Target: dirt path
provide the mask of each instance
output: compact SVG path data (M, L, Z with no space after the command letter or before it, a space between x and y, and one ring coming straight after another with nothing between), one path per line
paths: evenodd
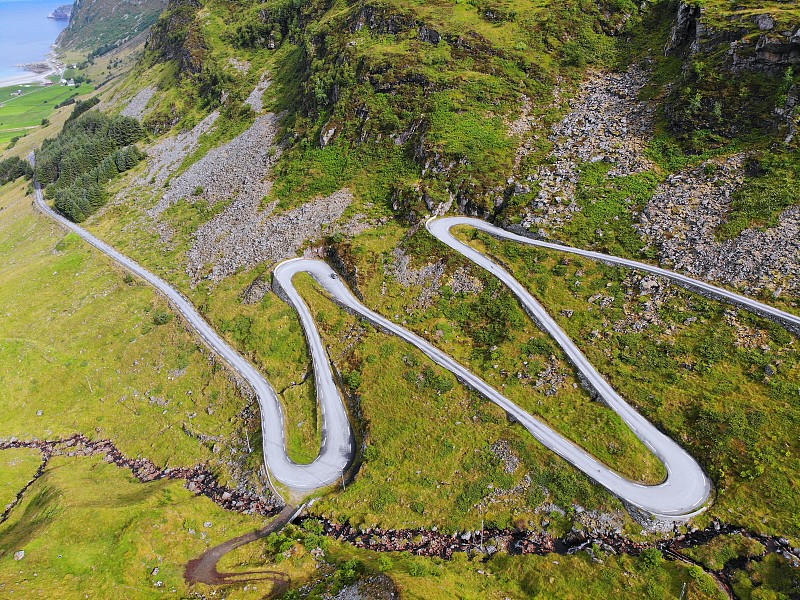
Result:
M239 547L265 537L274 532L279 531L297 517L305 506L298 507L287 505L266 527L229 540L208 550L199 557L188 562L184 572L184 578L190 584L199 583L214 585L238 584L255 581L271 581L274 587L269 596L274 597L287 591L290 585L290 579L286 574L276 571L269 570L228 573L220 573L217 569L218 563L224 555Z

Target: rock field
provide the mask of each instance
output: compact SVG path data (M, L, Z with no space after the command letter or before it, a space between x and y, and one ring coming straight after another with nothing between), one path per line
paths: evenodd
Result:
M148 189L159 198L140 223L158 232L162 243L169 244L174 234L169 222L163 218L164 210L183 200L192 203L203 200L211 207L226 203L224 208L195 231L187 259L186 270L195 285L203 278L215 282L244 268L251 268L262 262L270 263L294 256L306 241L339 232L355 233L369 226L359 214L344 223L337 223L354 199L349 190L341 190L280 214L273 214L276 207L274 202L264 208L264 200L271 191L270 171L282 153L277 138L279 116L272 113L259 116L251 127L228 143L213 149L178 176L173 175L186 158L197 149L201 136L213 128L219 113L215 111L191 130L163 140L148 150L148 170L133 183L141 189ZM263 95L271 82L265 80L258 84L247 101L257 110L263 109Z
M444 261L440 260L422 265L418 268L411 266L411 258L399 247L392 250L392 259L384 267L384 273L396 281L403 287L409 289L413 287L421 288L419 294L413 303L409 303L407 310L409 314L416 308L429 308L440 297L441 287L445 285L450 286L453 293L478 294L483 290L483 283L471 273L470 269L463 267L457 267L449 278L445 278L446 266Z
M652 131L654 110L648 104L637 99L639 91L647 82L647 73L640 67L635 66L622 73L593 72L570 103L570 112L553 129L550 138L554 145L550 156L552 163L538 166L526 179L529 185L521 189L538 186L539 191L523 221L525 228L552 227L560 225L579 209L574 200L579 175L579 167L582 163L606 160L614 165L609 173L611 177L628 175L650 169L653 165L644 155L646 140ZM520 120L512 124L512 131L524 133L526 126Z
M739 154L726 158L713 160L671 176L660 186L642 213L639 229L644 238L659 248L662 261L678 271L706 280L724 283L742 289L745 293L754 294L765 289L778 296L785 291L797 296L800 291L800 208L795 207L784 210L776 227L764 230L748 229L735 239L720 242L715 239L715 231L724 220L731 206L731 195L743 182L744 155Z
M156 94L157 90L154 86L150 86L141 90L132 98L124 109L119 113L123 116L131 117L142 120L146 111L147 106L152 98Z
M192 200L205 199L211 205L231 199L233 203L258 204L269 193L270 185L265 178L279 154L275 145L277 126L277 115L268 114L258 118L254 124L243 133L228 143L211 150L180 175L171 181L168 189L151 213L154 217L182 199Z
M731 206L731 194L743 184L744 154L712 160L670 176L658 189L638 219L638 230L644 240L658 250L661 263L691 276L736 287L750 295L766 289L777 295L785 293L796 296L800 289L800 207L788 208L781 216L777 226L763 231L748 229L735 239L722 242L716 240L715 231L725 220ZM523 220L523 227L544 233L559 229L579 208L574 201L581 163L603 160L611 163L610 177L623 176L656 168L646 156L646 148L654 127L654 106L637 98L649 74L641 67L635 66L623 73L593 72L570 103L570 111L553 129L550 138L554 145L550 156L552 164L540 165L526 177L527 185L516 185L521 193L540 187ZM535 127L524 109L522 117L510 125L511 133L525 138ZM528 147L524 141L519 151L524 155Z
M347 189L275 216L275 206L263 206L271 188L269 173L282 152L276 140L279 117L271 113L260 115L249 129L230 142L212 150L176 178L171 176L198 146L200 137L213 128L219 113L212 113L191 130L161 141L149 150L149 170L135 182L161 196L148 215L166 243L171 237L170 225L160 218L164 210L179 201L206 200L211 207L226 201L227 206L195 232L186 267L195 284L205 277L215 282L241 269L294 256L305 241L341 231L353 234L369 225L357 218L346 224L336 224L353 200ZM719 243L714 234L730 209L732 193L743 183L743 155L714 160L667 177L639 217L638 229L643 239L659 251L661 262L689 275L738 287L750 295L765 289L795 295L800 289L797 258L800 254L800 208L786 209L777 226L764 231L747 230L736 239ZM620 73L592 72L570 102L570 112L554 127L548 139L553 143L550 163L534 167L517 186L520 194L539 189L522 222L529 229L557 230L578 209L575 194L581 164L601 160L611 163L610 178L655 169L644 152L654 127L654 108L637 97L648 80L648 72L639 65ZM429 306L445 281L444 265L437 262L414 269L400 249L396 251L384 272L405 287L420 286L417 307ZM522 116L509 126L512 134L523 139L517 158L517 167L531 147L529 143L537 125L530 113L528 99L523 98ZM133 97L123 112L140 119L155 90L146 87ZM245 101L257 112L262 112L270 80L264 78ZM480 291L480 284L467 273L456 273L448 284L472 293Z
M325 198L321 198L279 215L269 217L270 211L259 211L260 199L252 196L238 197L221 213L197 230L193 246L189 252L187 271L195 283L204 277L213 281L218 281L242 268L250 268L262 262L270 263L293 257L306 241L347 229L346 225L325 227L338 221L354 198L349 190L340 190Z
M152 185L156 189L162 189L167 180L180 165L187 156L196 149L201 135L211 129L219 116L219 111L213 111L192 129L164 139L147 150L148 158L148 169L135 183L139 185ZM163 211L163 207L158 213Z

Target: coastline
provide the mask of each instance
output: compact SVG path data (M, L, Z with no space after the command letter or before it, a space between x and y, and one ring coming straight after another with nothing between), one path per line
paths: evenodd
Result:
M25 70L16 75L4 78L0 78L0 87L10 87L22 85L42 84L48 81L54 74L60 77L63 72L63 65L58 58L54 44L44 60L24 65L18 65L18 67Z

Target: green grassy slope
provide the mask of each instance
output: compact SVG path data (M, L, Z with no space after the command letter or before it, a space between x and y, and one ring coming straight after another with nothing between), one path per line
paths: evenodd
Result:
M17 495L31 479L41 464L42 459L38 451L27 449L9 449L0 451L0 507L4 510L15 500Z
M630 271L538 249L527 249L466 230L462 236L511 267L511 272L533 292L620 393L697 457L714 480L717 495L709 514L761 531L798 536L800 527L794 511L793 489L798 470L796 438L792 433L800 416L793 401L800 382L800 364L797 359L797 337L770 321L678 289L671 290L667 299L650 306L656 293L644 290L631 280ZM623 325L627 315L647 312L652 323L639 332ZM610 305L599 301L611 297ZM563 310L575 311L567 318ZM564 276L551 276L560 270Z
M127 472L98 458L58 458L51 460L43 475L31 487L5 523L0 524L0 595L11 597L107 598L122 593L127 598L162 598L166 595L185 597L189 592L183 578L184 563L214 545L262 526L263 520L222 510L206 498L195 496L179 483L164 481L141 484ZM15 561L14 554L19 551L26 553L23 559Z
M126 598L147 598L211 596L222 591L228 599L261 599L273 588L269 581L246 580L219 590L200 584L188 587L182 577L183 564L209 547L261 525L258 519L224 511L206 499L195 497L178 484L164 481L142 484L132 480L127 472L96 458L55 458L5 523L0 524L0 594L9 597L105 598L123 592ZM539 593L550 598L585 598L607 593L616 598L657 598L678 596L685 584L690 599L702 600L723 597L706 575L692 576L685 565L660 561L653 562L598 553L604 563L593 563L587 556L521 557L498 556L487 562L461 555L452 561L411 556L406 553L378 554L316 536L311 528L292 527L284 533L244 547L225 557L219 566L221 571L236 572L276 570L289 576L293 589L305 585L314 598L341 588L349 582L383 573L392 578L404 598L432 599L458 598L530 598ZM309 553L322 544L325 558L317 561ZM17 551L25 552L21 561L13 558Z
M631 209L641 209L660 180L709 156L754 149L763 167L735 197L732 219L720 236L736 236L745 225L769 225L781 209L796 202L796 148L780 145L785 132L773 109L788 98L797 74L727 77L718 47L701 56L663 52L677 6L669 1L638 7L627 0L593 3L578 0L471 2L340 1L190 2L173 0L132 73L100 93L119 102L147 85L159 88L143 123L153 139L190 128L215 108L222 116L179 170L245 130L256 117L242 102L262 76L274 79L266 104L283 115L282 148L270 197L280 213L349 185L356 197L350 211L381 221L365 231L311 242L336 252L356 277L366 303L442 346L521 404L627 476L658 482L664 470L610 411L589 400L554 345L530 323L508 293L412 227L437 204L453 200L452 209L513 220L525 202L507 203L510 175L522 176L548 157L550 125L564 113L570 92L590 67L622 67L648 55L654 78L643 94L661 106L649 152L656 163L651 173L611 181L605 164L585 165L579 183L579 214L561 233L572 244L597 244L630 256L641 250ZM227 478L229 451L259 437L255 410L242 417L246 404L159 298L33 212L18 183L0 190L0 307L11 316L0 327L0 436L53 437L79 432L113 439L124 452L172 465L207 461ZM708 516L763 531L800 540L800 524L795 513L797 340L769 323L681 292L655 310L660 321L641 331L613 331L612 323L647 309L648 300L622 270L475 239L503 260L542 301L622 394L697 456L715 480L717 495ZM621 504L537 443L494 406L473 395L413 349L343 313L306 278L298 281L329 346L362 446L356 478L343 490L328 490L313 512L362 526L431 527L449 532L489 525L546 529L556 535L580 526L576 506L617 513ZM180 579L180 563L204 546L186 533L207 517L232 535L253 523L192 498L177 484L135 484L125 472L91 459L58 460L0 529L9 546L0 549L0 584L47 595L65 578L69 595L79 594L78 576L103 589L126 584L134 595L158 597L150 562L162 556L164 589L188 595ZM409 598L676 597L720 597L710 578L671 561L651 568L632 557L496 557L485 563L459 555L454 561L368 553L295 527L282 536L248 546L224 559L234 569L276 567L291 576L294 590L307 582L321 594L360 576L386 572ZM90 229L180 288L230 342L261 368L285 400L289 454L301 463L314 459L321 437L305 343L295 314L271 292L256 304L244 304L242 294L255 279L269 280L270 264L191 288L185 269L193 232L224 207L180 202L163 214L176 233L167 249L142 217L161 192L141 186L88 221ZM734 577L742 598L794 593L785 560L771 556L763 561L737 540L724 540L694 553L710 569L736 555L746 556ZM703 22L731 34L761 10L773 13L782 28L799 18L792 4L706 2ZM411 269L442 260L445 274L426 305L420 286L403 287L391 273L397 246L409 257ZM0 491L9 496L35 466L23 453L0 463ZM537 123L524 140L507 133L524 105ZM548 365L565 376L552 393L533 384ZM453 292L451 277L465 272L483 291ZM265 592L239 585L223 590L228 597L261 597ZM240 467L255 472L262 458L257 442ZM92 523L84 541L71 539L72 521ZM507 473L497 448L509 448L520 464ZM91 78L108 77L116 59L104 56ZM30 547L30 563L12 562L12 545ZM66 568L46 566L54 552L74 555ZM601 311L590 297L599 293L615 298ZM324 545L326 561L318 566L308 553ZM523 140L531 152L517 165L514 152ZM628 519L623 529L638 536L640 528ZM130 176L112 185L116 193L131 182ZM110 499L101 505L89 501L89 493ZM105 511L93 523L89 508Z
M530 111L541 118L523 171L542 159L550 144L542 135L565 107L552 101L556 78L564 90L591 65L622 64L631 48L636 58L651 55L655 77L648 95L679 107L680 98L666 98L665 86L677 76L681 56L660 57L677 6L659 2L641 16L625 3L579 12L579 4L521 2L505 5L385 2L309 3L295 11L270 1L260 13L248 6L211 4L196 15L186 3L173 2L158 27L175 26L173 38L157 35L136 77L156 77L164 91L144 124L155 131L167 114L179 119L177 128L193 126L204 112L217 105L222 111L218 131L206 137L191 163L208 147L234 135L253 118L240 105L247 92L267 72L276 80L267 97L272 108L284 110L287 145L275 171L272 196L281 211L349 184L356 196L354 210L374 216L397 215L402 222L332 243L359 275L359 287L369 303L389 315L401 315L412 329L429 336L556 427L629 476L655 482L663 475L661 468L608 410L588 401L569 371L565 385L552 397L509 375L525 369L534 376L546 365L553 349L499 289L473 298L444 291L426 308L408 306L422 290L404 290L388 274L393 246L401 245L415 267L445 257L447 277L464 264L443 254L420 232L410 237L404 225L428 211L427 207L451 196L464 210L486 211L504 191L517 140L507 134L508 122L519 114L523 93L530 98ZM117 205L90 224L95 230L179 285L240 348L249 354L287 394L293 456L306 461L315 454L319 431L309 381L293 387L305 375L308 360L300 350L288 364L286 346L301 339L289 311L268 294L257 308L240 303L241 291L269 265L228 278L220 285L190 289L183 267L193 231L215 212L181 203L166 214L178 235L168 255L159 250L153 234L134 225L156 198L144 190L135 205ZM563 233L574 243L610 245L615 252L636 255L641 247L632 226L631 207L640 209L666 173L698 160L688 140L659 128L652 152L658 163L651 173L609 181L607 165L585 166L579 188L581 212ZM356 336L352 344L336 341L341 332L358 328L320 299L323 324L339 354L333 358L367 413L366 437L380 430L392 407L369 402L389 400L370 364L385 342ZM441 394L439 374L426 383L425 362L399 371L390 385L434 404L458 390ZM668 395L658 380L675 380L671 362L652 366L657 377L627 391L635 399ZM378 500L384 519L418 521L408 502L387 492L389 500ZM742 397L755 392L777 412L787 390L774 382L763 388L743 389ZM736 433L726 450L707 464L725 480L739 439ZM766 459L735 465L735 477L758 479ZM558 500L596 502L581 484L569 484ZM370 521L377 511L335 502L336 511ZM709 407L723 401L729 386L701 386ZM780 510L773 531L795 529L788 511ZM680 160L661 160L656 142L673 146ZM594 239L598 221L617 222L603 240ZM471 487L465 497L486 495L488 488L478 476ZM792 465L774 484L784 492L792 479ZM281 345L270 343L275 321L283 323ZM698 393L679 402L684 412L699 401ZM319 135L337 128L326 148L319 146ZM411 131L409 140L399 148L392 136ZM745 142L734 135L718 154ZM433 498L429 503L444 516L447 504ZM419 375L416 391L399 379ZM746 372L757 358L747 355L740 359ZM503 323L503 335L492 333L492 322ZM183 58L162 64L157 61L182 53ZM377 475L394 467L392 455ZM236 67L232 58L249 63L249 69ZM379 466L368 462L363 477ZM442 516L445 525L459 520ZM663 114L658 127L669 126Z
M5 148L6 143L17 137L22 137L39 126L43 125L43 120L48 118L60 103L72 97L88 93L92 88L87 85L71 87L55 85L50 87L28 86L14 86L0 89L0 148ZM18 96L11 95L21 90L22 94Z
M156 314L171 314L167 305L148 287L130 279L78 239L34 211L22 182L3 187L0 197L0 300L5 316L0 327L0 413L0 436L31 438L65 437L80 432L97 439L110 438L129 456L143 455L162 465L191 465L208 461L227 474L227 458L211 452L215 442L224 447L236 443L242 424L238 416L246 406L224 371L214 366L207 354L175 319L157 326Z

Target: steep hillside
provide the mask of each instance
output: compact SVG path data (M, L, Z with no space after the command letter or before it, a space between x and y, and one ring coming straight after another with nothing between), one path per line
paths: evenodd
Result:
M176 59L179 81L193 80L171 104L164 97L161 109L169 112L172 126L194 107L222 104L231 111L247 96L250 76L232 60L267 59L275 49L278 108L289 108L285 123L293 132L292 151L284 162L314 160L314 147L333 147L344 162L347 155L374 154L375 163L400 155L417 174L392 182L394 201L408 217L452 200L464 210L494 211L514 165L514 142L507 137L506 122L518 115L525 97L536 97L539 110L545 110L552 98L553 84L558 77L576 77L588 61L601 64L612 60L612 33L623 30L628 17L638 12L632 2L594 5L567 2L555 7L533 2L517 2L507 7L432 2L421 5L382 2L334 3L270 3L217 6L201 20L191 2L174 2L156 26L147 44L155 60ZM287 196L295 190L283 189L276 192Z
M568 367L489 277L449 256L419 228L423 217L452 211L478 215L573 244L665 264L797 310L797 188L780 184L796 178L795 141L790 135L795 82L792 48L771 63L733 66L719 47L694 43L692 36L715 27L717 44L739 47L741 14L711 6L695 10L668 1L650 5L517 2L505 5L381 2L205 4L175 0L153 27L141 65L110 102L139 118L156 141L145 166L115 187L116 199L89 225L182 287L229 337L285 389L292 450L299 459L315 456L320 427L304 365L283 363L285 349L269 344L276 301L266 288L270 266L301 251L328 257L369 304L432 339L586 447L622 471L657 480L660 472L614 415L591 404ZM638 284L582 264L570 291L540 282L540 293L577 297L585 276L629 291L606 295L623 313L577 329L584 345L602 344L604 374L626 387L618 359L648 356L659 335L673 349L670 360L649 365L651 379L628 394L637 407L688 444L732 500L726 509L753 526L765 527L740 510L769 463L778 471L779 444L760 458L746 429L728 430L724 415L706 412L726 393L707 388L707 367L741 395L779 404L791 394L797 374L790 347L796 342L763 324L741 325L693 297L655 294L663 283ZM459 475L456 493L431 491L404 470L418 463L446 464L444 448L404 457L403 493L384 483L406 447L418 447L413 425L401 449L382 426L393 424L380 378L369 362L390 356L355 323L338 316L329 326L336 365L351 384L353 412L363 416L361 435L380 459L366 460L351 491L318 506L358 522L391 526L435 520L445 527L465 522L487 508L478 500L491 496L494 458L471 464L470 475ZM560 491L553 477L562 468L553 462L541 474L535 498L608 506L580 476ZM795 470L794 462L757 503L764 515L773 503L776 532L793 530L787 504L766 498L785 495ZM438 394L435 383L403 393L457 410L459 391ZM707 73L727 73L725 84L690 93L699 64L715 65ZM762 189L776 189L776 202L752 210L751 198ZM676 373L697 368L703 374L686 394ZM776 422L751 415L744 404L741 415L766 435ZM719 446L703 444L709 428L727 431ZM758 360L746 349L775 334ZM768 411L790 422L795 411L776 405ZM571 273L569 264L553 265L532 272ZM681 120L686 113L706 118L707 103L715 122ZM424 362L405 374L426 382ZM598 428L577 417L596 408ZM668 396L680 420L661 411ZM428 501L416 513L411 498L425 496ZM323 303L319 310L326 320L337 310ZM720 333L713 343L703 335L710 326ZM474 444L466 443L454 459L463 460ZM746 467L736 455L751 447ZM637 288L645 299L635 304Z
M57 43L61 49L101 55L135 37L153 24L166 5L166 0L75 0L69 25L59 36Z
M615 413L588 392L566 356L497 279L430 237L423 224L430 215L473 214L515 231L668 267L800 314L800 37L800 12L793 3L749 0L699 3L561 0L429 0L266 0L261 3L169 0L124 77L109 54L98 106L108 117L89 111L41 150L45 165L67 174L47 192L71 200L87 228L180 289L224 338L264 373L282 399L289 456L300 464L314 460L324 435L306 343L295 312L271 288L275 264L300 255L325 259L366 305L449 353L512 400L624 476L649 484L664 480L664 467ZM273 569L291 580L289 598L373 585L415 597L721 597L723 587L743 598L796 596L800 538L795 492L800 481L800 362L797 336L775 323L652 276L542 249L529 249L463 228L457 236L501 262L545 307L614 388L642 414L693 455L714 483L714 497L704 513L664 534L645 529L620 501L532 438L521 426L412 347L346 312L306 276L295 281L320 330L359 443L354 467L309 509L310 520L226 557L229 570ZM179 436L182 462L196 440L222 475L252 486L261 451L259 418L246 398L230 393L220 411L204 394L181 427L218 427L229 448L192 435ZM70 148L71 133L95 123L136 133L118 144L137 158L115 168L84 138ZM127 430L108 424L105 436L136 452ZM529 556L562 547L583 547L577 557ZM696 565L663 561L658 548L691 556ZM250 580L225 589L243 597L257 594ZM120 148L97 141L111 157ZM92 168L79 180L75 163ZM161 407L148 401L141 414ZM165 459L159 444L152 460Z

